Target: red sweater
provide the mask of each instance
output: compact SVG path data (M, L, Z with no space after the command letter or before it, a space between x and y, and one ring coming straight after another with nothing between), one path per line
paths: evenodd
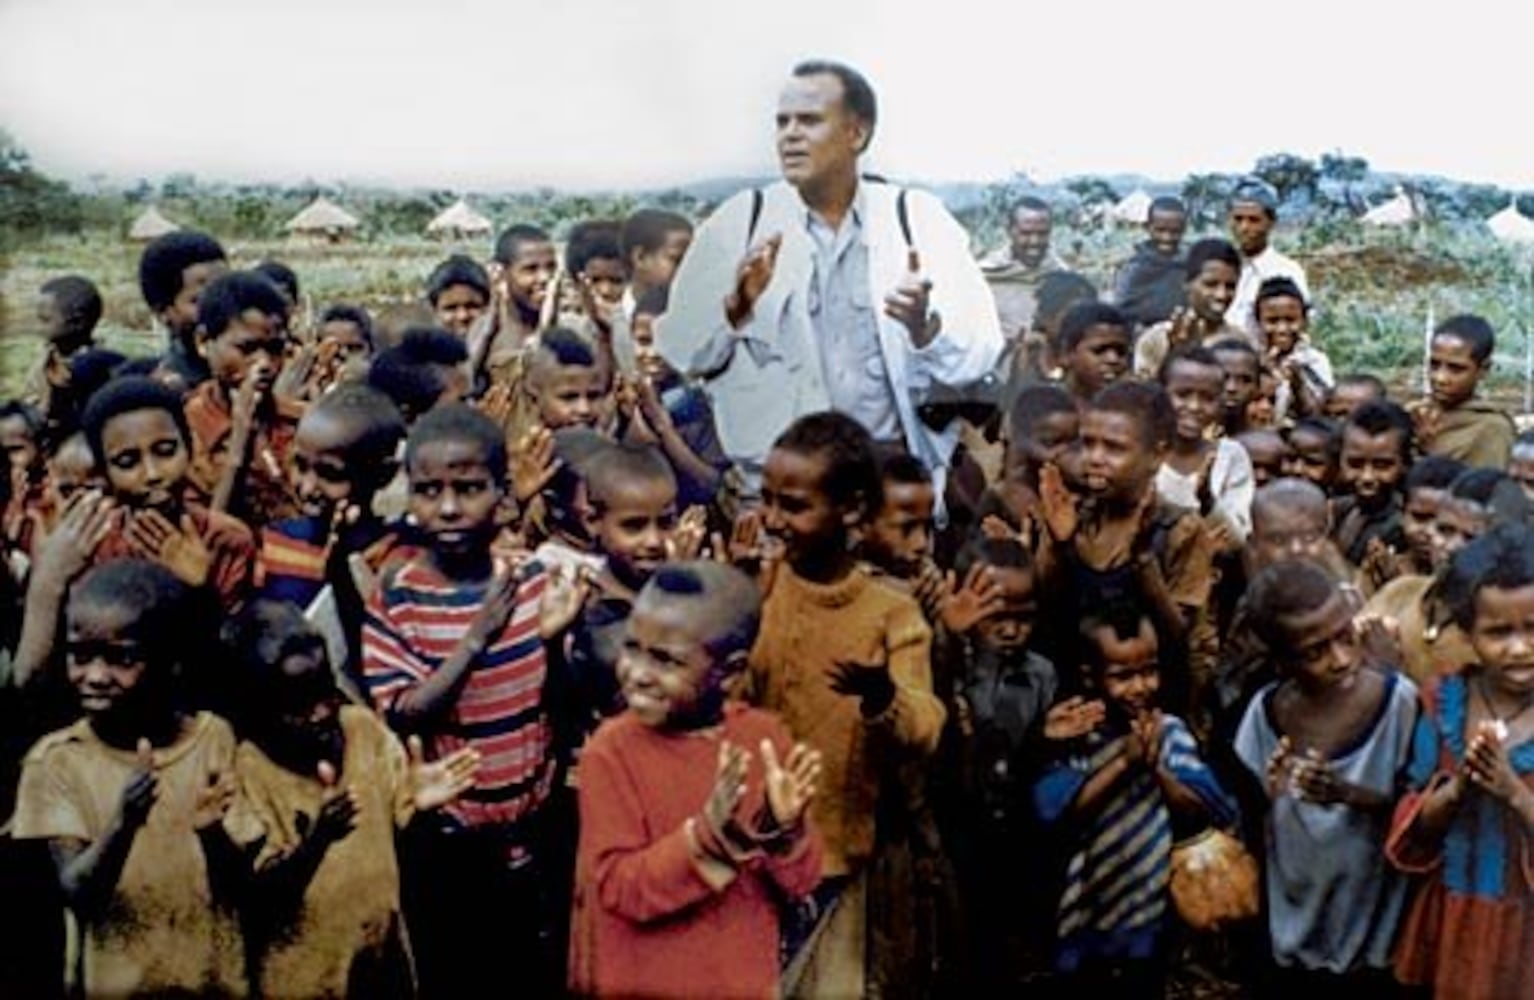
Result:
M722 891L716 891L695 871L684 824L701 813L716 776L719 735L651 730L626 713L604 722L584 749L580 773L581 832L577 862L571 967L572 988L580 994L607 996L773 997L777 995L779 932L776 896L803 897L817 885L821 865L819 836L809 827L788 853L750 863ZM753 816L763 801L760 741L770 739L783 760L792 744L782 724L766 711L733 704L726 709L722 737L752 752L741 816Z

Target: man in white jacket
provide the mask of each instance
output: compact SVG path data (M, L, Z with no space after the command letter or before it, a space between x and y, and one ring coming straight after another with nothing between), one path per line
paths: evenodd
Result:
M755 492L770 443L799 416L832 408L856 417L881 444L905 447L932 471L940 497L957 437L956 427L933 429L916 412L936 384L962 388L989 373L1003 344L990 292L970 253L968 235L934 196L859 176L858 161L873 135L877 115L874 94L862 75L838 63L810 62L796 66L780 97L776 134L783 181L735 195L702 224L676 276L668 312L658 325L656 345L667 362L700 381L711 397L722 443Z

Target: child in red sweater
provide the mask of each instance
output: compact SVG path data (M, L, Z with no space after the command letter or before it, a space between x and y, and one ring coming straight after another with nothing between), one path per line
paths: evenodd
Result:
M580 791L581 833L578 852L570 987L579 994L610 996L778 996L779 977L778 900L804 898L817 884L821 868L820 843L805 816L821 770L820 754L802 743L792 744L784 726L770 713L726 700L726 691L741 675L761 621L756 586L736 570L715 563L695 562L662 567L640 593L629 621L619 668L628 709L599 727L582 756Z

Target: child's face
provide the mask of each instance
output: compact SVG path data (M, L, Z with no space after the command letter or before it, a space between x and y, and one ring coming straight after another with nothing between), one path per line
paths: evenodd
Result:
M1099 677L1104 697L1112 705L1129 717L1136 717L1154 708L1159 688L1158 641L1150 622L1142 619L1138 635L1122 640L1111 626L1098 626L1090 638L1097 646L1101 664Z
M460 284L448 286L440 292L434 305L435 318L440 326L462 338L467 338L474 324L485 311L488 305L485 295L475 287Z
M573 426L600 428L609 425L615 406L611 375L601 363L590 366L550 364L534 378L529 380L528 389L536 406L541 423L552 431Z
M1176 434L1183 442L1202 441L1208 428L1216 421L1221 409L1221 399L1224 389L1225 375L1221 368L1186 360L1173 362L1167 372L1166 389L1176 416Z
M599 257L588 260L584 269L578 277L587 284L597 299L610 305L616 305L621 301L627 282L627 277L621 260L617 258L603 258Z
M368 341L362 330L356 323L346 320L330 320L320 326L319 336L322 343L336 343L336 356L343 364L354 359L368 356L371 352Z
M1316 562L1322 560L1328 543L1327 509L1318 503L1314 508L1303 506L1278 506L1267 502L1253 508L1253 526L1249 541L1255 571L1284 560L1292 559Z
M934 525L935 494L931 483L888 482L884 484L882 506L869 524L866 539L869 559L898 578L913 578L931 552Z
M1076 443L1080 424L1079 414L1074 411L1058 411L1047 414L1035 422L1031 428L1024 429L1012 428L1009 432L1017 436L1014 441L1009 441L1004 460L1006 478L1030 483L1043 463L1059 463L1067 451Z
M39 462L40 454L37 444L25 419L18 414L0 419L0 451L4 452L10 471L14 474L26 474Z
M1408 491L1405 501L1402 525L1410 553L1419 565L1430 566L1434 564L1435 526L1438 510L1447 495L1447 491L1437 488L1419 487Z
M315 639L293 644L283 652L271 694L274 702L275 733L288 757L316 765L322 760L339 765L346 748L340 722L341 699L333 680L327 654L322 641Z
M640 598L629 617L617 672L629 710L643 724L651 728L690 729L716 721L723 694L719 688L715 657L705 644L714 637L712 623L700 620L694 603L651 593Z
M1406 462L1402 455L1403 447L1402 432L1397 429L1373 436L1361 428L1350 425L1344 429L1339 468L1339 480L1344 489L1352 493L1364 508L1377 509L1386 505L1397 490L1406 472Z
M426 442L414 451L408 474L410 493L410 513L426 536L433 551L454 558L472 557L483 554L498 531L497 514L505 496L504 485L492 475L481 446L477 442L448 439Z
M1105 386L1123 377L1127 371L1130 351L1130 336L1126 328L1105 324L1097 324L1087 330L1082 338L1062 361L1076 395L1089 397Z
M632 259L633 283L641 288L669 287L674 275L691 243L692 235L691 230L675 230L667 234L661 246L652 250L639 248L634 251Z
M298 424L291 456L292 483L301 513L307 518L329 519L338 507L352 496L354 486L347 452L358 437L355 430L333 415L311 410Z
M1009 651L1025 648L1030 638L1037 616L1037 605L1034 574L1031 570L988 566L988 572L999 588L1001 596L1001 608L976 625L976 636L982 646L996 650Z
M1272 428L1277 422L1276 408L1278 387L1278 378L1264 369L1259 375L1258 388L1246 410L1246 424L1252 428Z
M632 480L615 490L591 517L591 533L599 551L606 555L609 569L618 580L630 588L640 588L667 559L668 547L677 523L675 484L662 479L650 478Z
M1464 339L1453 334L1439 333L1432 338L1429 362L1429 379L1432 400L1445 409L1459 406L1473 397L1482 371L1482 364L1473 357L1470 344Z
M1229 220L1233 240L1243 255L1249 257L1259 254L1267 247L1269 235L1276 220L1262 206L1249 202L1235 202L1230 209Z
M135 621L130 610L117 604L88 600L70 602L67 610L65 645L66 675L78 698L83 712L91 717L119 714L137 702L149 668L146 645L135 633Z
M202 290L211 282L228 271L228 264L223 259L196 263L183 270L180 290L170 305L161 314L161 319L173 333L184 336L194 332L198 323L197 299Z
M1236 270L1224 261L1205 261L1198 275L1186 283L1188 305L1202 321L1217 326L1223 322L1224 315L1233 300L1239 276Z
M1153 210L1148 217L1147 230L1149 240L1158 252L1169 257L1175 256L1182 242L1186 229L1186 216L1182 213L1164 210Z
M180 429L171 414L161 409L145 409L120 414L109 419L102 427L102 445L105 475L112 494L129 507L166 510L175 507L189 466L189 451Z
M834 502L823 486L830 470L825 453L806 453L775 447L770 451L764 471L762 491L762 513L766 529L783 542L788 563L796 568L846 551L848 533L860 519L860 510L846 508Z
M649 314L636 312L631 322L631 333L635 348L637 367L641 375L659 385L668 382L676 372L654 347L654 326L656 317Z
M1530 501L1534 503L1534 443L1518 444L1513 448L1508 469L1508 475L1519 483L1525 495Z
M1486 531L1489 525L1490 515L1485 507L1473 500L1446 495L1440 503L1434 523L1434 566L1439 569L1447 565L1454 554Z
M1288 665L1300 686L1315 691L1330 689L1345 690L1355 682L1362 661L1360 641L1353 620L1353 610L1340 592L1333 592L1322 606L1314 612L1289 619L1285 624L1292 651Z
M1261 487L1282 475L1282 469L1287 456L1287 447L1281 436L1272 432L1260 432L1241 435L1238 440L1247 453L1252 464L1256 488Z
M505 269L508 291L514 302L526 311L535 312L542 309L544 300L557 270L557 259L554 245L548 241L521 243L518 248L514 259Z
M37 318L46 338L51 341L62 340L69 332L67 320L54 295L50 293L43 293L38 296L37 307Z
M1508 589L1484 586L1475 595L1474 618L1468 637L1492 686L1504 694L1523 699L1534 693L1534 585Z
M1328 394L1323 407L1323 416L1340 422L1347 420L1356 409L1368 402L1374 401L1380 397L1370 384L1362 382L1348 382L1338 384Z
M61 511L77 493L100 486L89 447L82 440L74 439L61 448L48 464L48 489L54 511Z
M1289 296L1278 296L1261 301L1256 310L1257 319L1269 349L1279 357L1286 356L1292 351L1306 331L1307 317L1304 305L1299 299Z
M1284 475L1307 479L1324 490L1328 490L1334 477L1335 467L1328 437L1320 432L1302 428L1291 432L1289 439L1289 457L1284 470Z
M1116 501L1131 502L1140 498L1153 479L1167 452L1167 446L1151 446L1145 439L1146 432L1130 414L1089 409L1082 415L1080 437L1083 486L1092 494Z
M1248 352L1227 350L1214 352L1223 373L1222 403L1224 418L1227 422L1244 422L1248 407L1258 392L1260 364L1256 355Z
M283 365L287 343L285 324L282 316L265 313L249 308L236 317L222 333L206 338L204 353L213 375L226 390L235 391L248 376L255 378L257 391L268 393Z

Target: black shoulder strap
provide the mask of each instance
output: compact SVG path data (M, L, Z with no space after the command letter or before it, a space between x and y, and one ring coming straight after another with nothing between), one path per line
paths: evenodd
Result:
M749 251L754 241L754 237L764 205L764 196L761 188L752 190L752 206L749 221L746 241L746 247Z
M914 248L914 242L911 229L907 201L908 190L902 187L899 191L896 204L897 215L905 243L909 249Z

